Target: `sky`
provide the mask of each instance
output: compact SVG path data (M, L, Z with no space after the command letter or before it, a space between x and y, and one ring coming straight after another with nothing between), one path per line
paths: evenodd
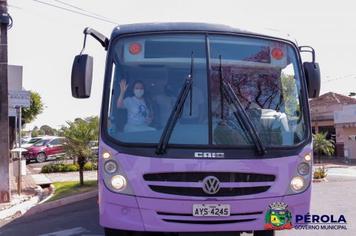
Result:
M248 30L259 31L269 30L292 35L297 41L299 45L311 45L316 51L316 59L320 65L322 77L321 93L331 91L346 95L352 92L356 92L356 23L356 18L353 1L341 0L337 1L275 0L264 1L256 0L243 1L237 0L221 0L217 1L201 0L152 0L148 1L130 0L27 0L8 0L9 6L8 10L14 20L13 26L8 33L8 47L9 64L23 65L23 87L27 90L35 91L40 94L45 105L43 113L39 115L35 121L27 125L25 129L31 129L35 126L48 125L57 128L78 117L84 117L98 115L100 111L106 51L93 39L89 38L84 52L94 56L94 71L92 93L89 99L72 99L70 88L70 77L72 64L74 56L80 52L83 42L83 29L88 26L93 28L109 36L114 27L120 24L150 22L204 22L225 24ZM88 14L101 19L89 17L82 14Z

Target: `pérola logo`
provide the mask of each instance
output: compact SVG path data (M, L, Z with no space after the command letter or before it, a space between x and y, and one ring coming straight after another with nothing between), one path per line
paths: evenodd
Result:
M224 153L222 152L195 152L194 155L194 157L199 158L224 158Z

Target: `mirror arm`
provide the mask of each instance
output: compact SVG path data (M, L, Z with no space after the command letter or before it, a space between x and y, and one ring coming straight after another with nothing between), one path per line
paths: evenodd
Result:
M109 39L105 36L99 32L91 28L87 27L86 27L83 32L84 34L84 38L83 47L80 53L81 54L82 54L85 48L86 44L87 35L89 34L90 35L98 41L105 49L106 50L108 49L109 41Z
M312 54L312 62L315 63L315 52L314 48L313 48L310 46L301 46L300 45L299 50L302 54L302 52L307 52Z

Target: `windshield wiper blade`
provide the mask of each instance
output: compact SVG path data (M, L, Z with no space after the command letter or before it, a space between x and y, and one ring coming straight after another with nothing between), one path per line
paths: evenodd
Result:
M224 80L222 73L222 69L221 56L219 57L220 61L220 66L219 70L220 76L220 85L223 88L219 87L223 93L223 95L229 104L229 105L233 105L235 109L233 113L235 117L238 121L248 133L255 145L257 150L258 154L262 155L266 154L266 149L257 133L255 126L254 126L239 99L233 89L230 83Z
M181 89L174 106L170 114L170 116L165 126L161 136L160 139L159 143L156 150L156 154L161 155L159 154L164 154L166 151L167 145L179 117L183 110L184 104L187 98L189 93L190 93L190 115L192 111L192 94L193 74L193 70L194 60L193 53L192 51L191 60L190 73L186 79L182 88Z

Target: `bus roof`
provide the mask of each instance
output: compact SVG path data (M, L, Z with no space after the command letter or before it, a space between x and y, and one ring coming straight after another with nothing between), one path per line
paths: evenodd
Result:
M281 39L288 40L296 44L296 40L292 38L289 34L283 34L277 31L273 30L261 30L263 31L268 31L260 33L251 31L243 30L232 26L220 24L205 23L189 22L168 22L164 23L142 23L128 24L120 25L115 28L112 33L111 38L114 38L120 35L125 34L146 32L173 31L184 31L205 32L209 31L210 32L231 33L251 35L260 36L271 37Z

